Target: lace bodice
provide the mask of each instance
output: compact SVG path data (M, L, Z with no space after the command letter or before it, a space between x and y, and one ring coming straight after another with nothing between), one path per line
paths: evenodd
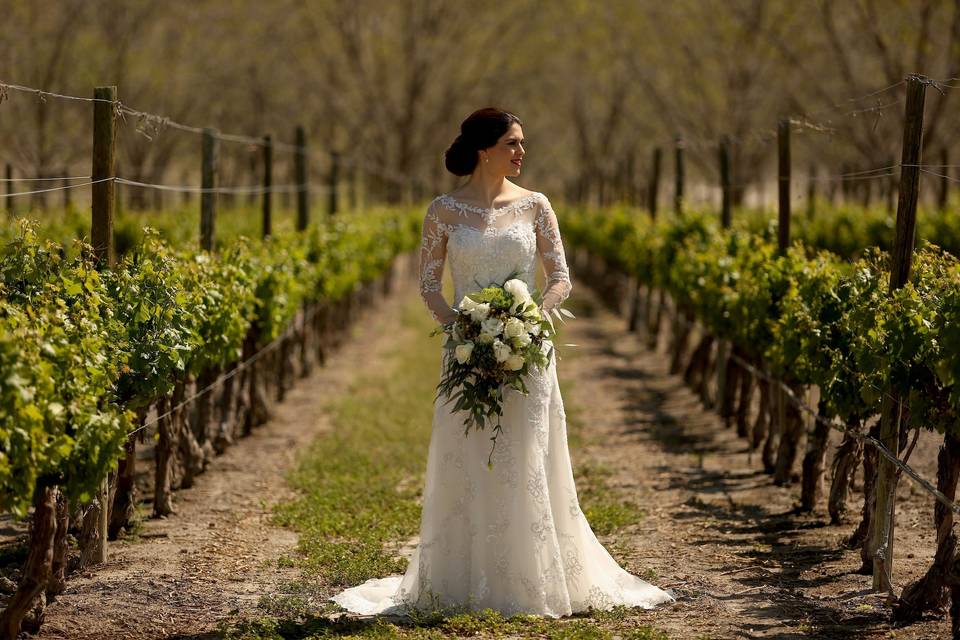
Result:
M465 203L447 194L436 197L428 207L423 224L419 271L421 295L436 322L447 322L453 318L453 311L465 294L493 283L501 284L513 273L533 290L536 255L540 256L544 266L546 281L542 303L544 310L549 310L563 302L569 295L572 288L556 216L546 196L538 192L533 192L503 207L488 209ZM455 289L453 308L443 297L441 291L443 267L449 261Z

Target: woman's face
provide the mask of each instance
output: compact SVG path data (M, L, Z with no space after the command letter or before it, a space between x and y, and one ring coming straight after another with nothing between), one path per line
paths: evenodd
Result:
M522 128L519 124L513 123L508 130L497 142L494 146L481 151L481 162L484 171L497 175L510 176L516 176L520 174L522 159L525 154Z

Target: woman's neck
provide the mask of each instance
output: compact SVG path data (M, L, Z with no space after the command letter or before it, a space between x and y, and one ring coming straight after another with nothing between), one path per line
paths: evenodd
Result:
M470 180L461 187L460 195L481 203L485 206L492 207L497 197L509 191L514 186L511 182L507 180L505 176L486 176L477 171L471 176Z

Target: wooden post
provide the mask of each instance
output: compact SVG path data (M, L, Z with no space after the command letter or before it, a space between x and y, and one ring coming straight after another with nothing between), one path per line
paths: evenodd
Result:
M117 98L117 86L95 87L93 109L93 146L91 180L95 182L92 186L92 221L91 236L93 248L99 265L109 268L114 266L113 230L113 221L115 202L114 170L115 166L115 105Z
M217 184L218 162L219 149L217 131L211 128L204 128L202 136L202 164L201 171L202 177L200 233L201 237L201 248L209 252L213 252L215 244L215 216L217 200L217 194L214 190Z
M729 229L732 221L731 204L731 188L729 154L729 137L723 136L720 142L719 151L719 164L722 195L721 222L723 229Z
M790 159L790 124L788 119L781 119L778 124L778 185L779 207L778 238L778 244L781 252L786 252L790 242L790 218L791 214L790 189L791 166Z
M6 194L7 192L6 204L7 212L10 217L13 217L15 213L15 205L14 201L15 199L11 194L15 193L12 165L7 162L5 171L6 183Z
M927 80L924 76L912 75L907 78L907 92L901 162L901 172L895 238L891 253L891 269L889 287L891 293L904 286L909 279L915 240L916 210L917 205L925 91ZM896 469L884 456L880 456L876 479L876 501L872 546L874 550L873 587L875 591L889 591L892 587L895 498L897 480ZM895 456L899 455L899 441L900 419L902 412L901 401L891 386L883 396L879 441Z
M817 167L815 164L811 163L809 167L808 176L807 201L807 216L808 220L812 220L815 216L816 202L817 192L816 188L817 174Z
M624 169L624 186L623 184L624 194L623 199L628 206L636 206L636 192L634 175L635 171L635 152L631 146L626 155Z
M329 215L335 215L338 211L338 191L337 187L339 179L339 164L340 160L339 153L335 151L331 153L331 167L329 187Z
M307 147L305 130L301 125L296 128L295 138L297 149L295 153L295 176L297 187L297 230L302 231L306 229L309 223L309 200L307 162Z
M67 180L69 168L68 167L64 167L61 174L64 178L62 183L63 191L63 206L65 211L71 207L72 201L72 189L70 188L70 180Z
M263 237L265 238L271 235L271 217L272 213L271 208L272 202L271 198L272 180L272 142L270 134L264 136L263 141L263 158L264 166L262 208L262 228Z
M940 159L942 178L941 176L938 194L938 210L942 212L946 211L949 195L949 150L946 145L941 148Z
M675 182L674 209L677 214L682 211L684 191L684 143L682 137L678 135L675 140Z
M661 147L656 147L653 152L652 164L650 182L648 193L648 207L651 219L655 220L657 215L658 195L661 171L662 151Z

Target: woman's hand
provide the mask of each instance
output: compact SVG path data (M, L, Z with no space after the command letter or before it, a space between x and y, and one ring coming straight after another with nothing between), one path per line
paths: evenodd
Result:
M458 312L454 309L450 307L448 315L441 319L441 324L445 325L445 326L450 324L454 322L459 316Z

